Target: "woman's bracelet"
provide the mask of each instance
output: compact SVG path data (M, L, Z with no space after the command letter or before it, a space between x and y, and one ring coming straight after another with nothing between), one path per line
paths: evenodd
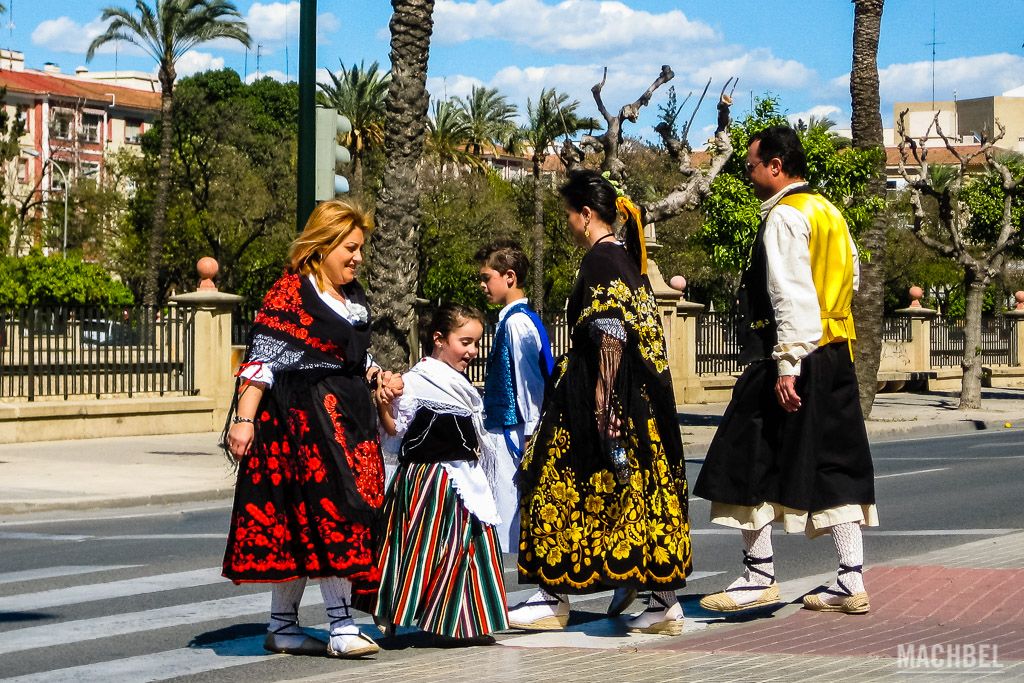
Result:
M244 423L255 424L254 418L250 418L242 417L236 415L232 419L232 423L235 424Z
M379 367L376 371L366 380L371 390L376 390L378 387L378 383L379 377L382 371Z

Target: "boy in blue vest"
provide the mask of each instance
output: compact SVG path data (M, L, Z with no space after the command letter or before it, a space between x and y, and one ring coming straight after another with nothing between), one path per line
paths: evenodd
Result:
M494 435L499 454L494 494L501 520L499 538L505 552L517 552L519 545L519 494L513 479L518 469L527 440L533 433L539 421L545 386L553 365L548 335L539 317L530 307L523 287L528 273L529 261L518 243L502 239L479 250L475 258L479 265L480 285L491 303L503 305L487 362L484 397L485 427Z

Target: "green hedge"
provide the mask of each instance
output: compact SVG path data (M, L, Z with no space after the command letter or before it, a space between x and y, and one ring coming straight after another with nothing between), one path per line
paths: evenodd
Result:
M0 306L51 305L75 304L82 305L131 305L134 301L132 293L123 283L113 280L109 272L98 265L83 262L79 257L44 256L37 251L23 257L0 257Z

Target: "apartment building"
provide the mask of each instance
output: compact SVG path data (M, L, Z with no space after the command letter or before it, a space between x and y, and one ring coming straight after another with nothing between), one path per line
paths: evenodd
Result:
M4 106L10 116L20 118L26 127L21 142L22 154L7 172L7 184L13 196L62 190L65 173L70 180L81 177L102 176L106 160L114 153L124 148L137 149L142 135L159 117L160 95L155 79L145 74L130 72L125 74L93 73L82 67L72 74L64 74L56 65L46 64L42 70L26 69L23 54L13 50L0 50L0 86L6 89Z

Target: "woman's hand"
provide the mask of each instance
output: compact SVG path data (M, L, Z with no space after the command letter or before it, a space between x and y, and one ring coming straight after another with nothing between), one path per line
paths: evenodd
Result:
M254 424L247 422L240 422L232 425L228 432L227 439L228 450L237 461L241 460L248 452L254 440Z
M615 415L614 411L608 411L598 410L595 414L597 424L598 432L603 438L610 440L618 440L621 436L621 420Z

